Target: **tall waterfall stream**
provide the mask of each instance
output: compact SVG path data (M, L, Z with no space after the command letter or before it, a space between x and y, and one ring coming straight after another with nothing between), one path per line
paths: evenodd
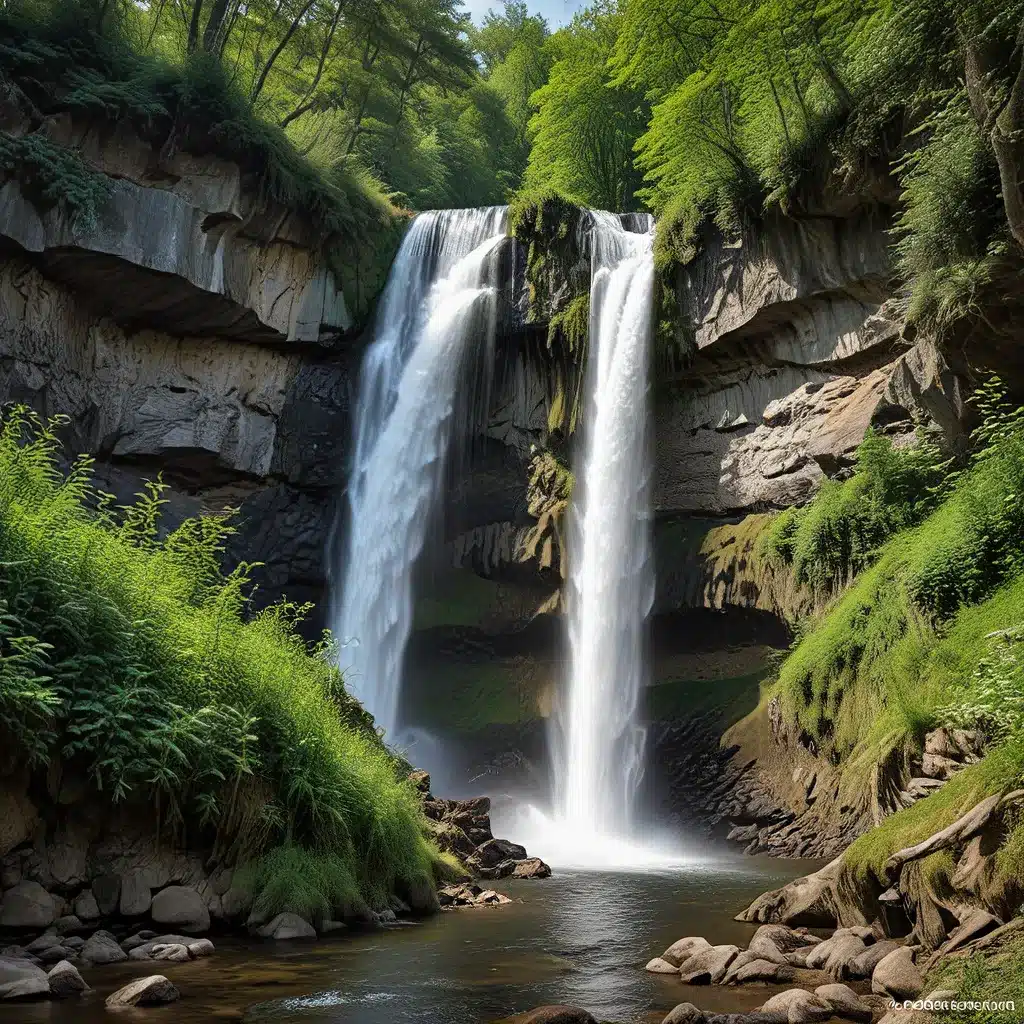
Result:
M381 300L373 337L363 362L356 419L354 460L348 489L349 511L348 543L344 551L342 596L334 614L334 632L343 645L341 661L349 687L393 741L398 720L402 665L412 623L414 565L424 545L428 523L439 499L463 367L470 344L493 341L495 302L493 255L506 236L505 207L423 213L415 219L404 239Z

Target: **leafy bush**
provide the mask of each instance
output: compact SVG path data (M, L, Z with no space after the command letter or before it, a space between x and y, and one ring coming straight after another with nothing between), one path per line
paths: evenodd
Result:
M989 642L989 652L979 663L971 677L964 682L964 691L953 702L938 710L938 715L949 724L956 726L979 727L993 740L1002 740L1024 727L1024 655L1019 645L1024 639L1024 627L1017 626L991 634L986 638Z
M304 610L285 603L246 619L249 567L243 564L226 576L219 570L230 521L213 517L190 520L161 540L159 518L163 485L152 484L131 508L117 509L91 486L89 459L78 459L64 476L56 423L44 424L23 409L13 409L0 427L0 736L37 764L59 759L70 764L110 801L134 800L155 808L154 827L163 834L201 837L226 864L248 860L281 843L339 859L365 900L377 907L396 886L429 877L435 855L424 837L418 804L409 784L397 782L397 765L378 739L364 710L346 693L327 639L311 654L293 627Z
M41 210L60 205L70 216L72 224L88 229L94 227L99 209L111 192L111 182L106 175L92 171L77 154L38 135L16 137L0 131L0 180L12 177L19 181L27 197Z
M870 429L857 451L854 475L846 482L824 481L817 495L808 505L783 511L765 538L766 551L791 567L796 581L826 594L844 585L876 559L882 544L892 535L920 521L937 503L951 462L933 441L921 435L916 444L898 448L887 438Z

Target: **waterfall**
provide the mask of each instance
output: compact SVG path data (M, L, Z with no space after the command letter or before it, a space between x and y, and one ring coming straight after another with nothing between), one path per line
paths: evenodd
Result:
M466 377L467 355L475 338L487 347L482 357L489 363L495 328L496 294L492 282L495 252L506 235L507 209L499 208L425 212L416 218L404 238L381 299L372 340L363 360L354 430L354 454L348 489L348 538L342 568L344 582L333 612L334 632L343 645L339 659L349 688L390 736L397 725L403 659L411 628L413 603L412 574L439 498L460 389Z
M577 472L571 516L569 588L567 606L570 653L569 686L561 716L561 763L557 776L557 816L573 831L621 837L629 835L634 799L643 768L644 731L636 722L638 701L646 679L645 628L653 597L653 574L650 556L650 457L648 427L648 398L654 274L651 231L629 232L615 215L594 211L590 239L592 261L590 335L583 425L584 455Z
M517 823L518 835L558 867L622 870L673 868L690 861L642 832L633 816L643 769L645 732L638 720L638 705L646 680L646 622L653 602L654 578L651 551L649 380L654 301L653 226L650 217L634 215L627 218L593 210L585 224L591 256L591 310L582 432L570 517L567 611L569 648L568 676L552 732L554 799L550 816L531 806Z

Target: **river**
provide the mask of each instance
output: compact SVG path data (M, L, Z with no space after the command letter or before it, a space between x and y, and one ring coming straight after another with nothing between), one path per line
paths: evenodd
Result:
M178 985L183 999L169 1008L132 1012L132 1018L188 1024L221 1020L302 1024L483 1024L542 1004L565 1003L587 1007L598 1019L638 1024L658 1021L673 1005L697 994L699 1006L723 1010L753 1009L768 997L764 987L688 990L674 979L644 973L642 965L682 935L701 934L713 942L745 943L755 929L731 919L758 894L811 869L807 863L734 857L672 873L558 872L547 881L504 881L497 886L515 900L511 905L446 912L432 919L361 934L344 934L314 943L263 943L214 937L218 950L210 959L184 964L125 964L95 968L83 973L95 991L82 1000L4 1006L0 1019L15 1024L46 1021L55 1024L110 1024L102 1001L113 990L142 974L164 973Z

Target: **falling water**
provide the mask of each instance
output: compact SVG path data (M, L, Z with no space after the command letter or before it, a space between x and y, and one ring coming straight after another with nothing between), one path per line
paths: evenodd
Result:
M430 212L418 216L405 236L382 297L372 341L362 365L355 429L354 459L348 488L349 520L342 595L334 616L335 634L344 644L340 660L350 688L389 735L396 727L403 658L413 618L412 573L440 492L459 389L472 339L493 343L496 303L492 283L493 255L506 234L506 208Z
M635 793L643 770L644 731L635 720L645 669L645 623L653 598L653 575L650 562L650 457L648 449L648 368L652 318L654 273L651 234L626 231L616 215L594 212L591 236L591 314L587 397L583 415L585 451L575 490L570 551L570 589L567 602L571 659L568 694L561 722L564 739L558 814L570 828L603 835L629 835Z
M592 868L628 869L675 866L682 858L640 838L633 816L643 766L645 731L637 720L638 701L646 678L646 622L653 600L654 583L650 536L649 364L653 314L654 269L650 218L631 217L628 229L616 215L594 211L588 224L592 265L590 338L583 424L584 446L574 489L569 552L570 568L567 610L570 651L569 677L554 736L554 808L550 819L533 809L522 828L556 865Z

